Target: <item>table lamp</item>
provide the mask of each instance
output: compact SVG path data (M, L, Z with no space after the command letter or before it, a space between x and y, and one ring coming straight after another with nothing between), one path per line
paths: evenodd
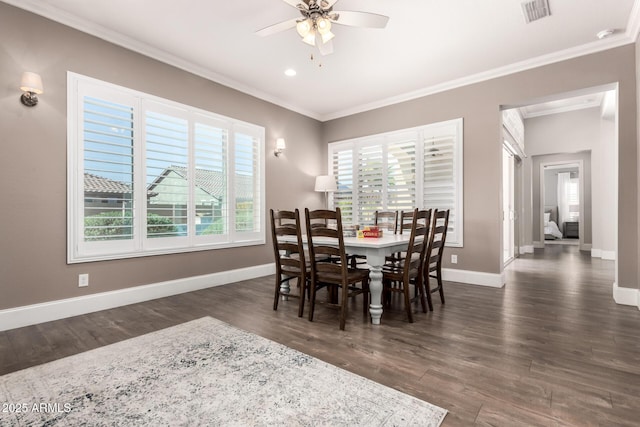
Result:
M337 187L336 180L334 175L321 175L316 177L315 186L315 191L320 192L325 192L325 208L328 209L328 192L332 192L337 191Z

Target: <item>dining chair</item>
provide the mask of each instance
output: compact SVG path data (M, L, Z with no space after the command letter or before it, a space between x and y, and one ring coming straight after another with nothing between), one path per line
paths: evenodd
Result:
M374 216L374 224L386 232L391 232L395 235L397 233L398 219L398 211L375 211Z
M400 211L400 213L398 218L397 233L402 234L409 233L413 227L412 223L413 219L414 210L404 211Z
M390 306L392 293L401 293L404 297L404 303L409 322L413 323L412 303L411 299L410 290L411 285L415 286L415 291L419 296L423 312L427 313L425 298L425 294L422 282L423 278L423 273L424 259L429 236L429 230L431 222L431 210L421 210L415 209L412 213L410 236L406 252L404 252L404 258L394 263L388 263L383 266L383 291L384 301Z
M340 207L335 210L318 210L310 211L306 207L305 214L309 257L311 261L309 321L313 321L317 291L326 286L329 290L330 304L340 308L340 329L345 330L349 299L363 293L363 313L367 314L369 299L369 269L351 269L345 250ZM340 297L338 302L338 291L340 291Z
M301 232L301 223L298 209L291 211L282 210L276 211L270 209L270 216L272 237L276 268L276 279L273 309L277 310L279 302L282 296L299 298L298 317L302 317L307 287L308 271ZM290 285L291 279L296 279L298 291L294 293ZM296 242L282 240L283 236L296 236Z
M433 214L431 235L430 236L425 260L424 273L424 285L429 309L433 311L433 305L430 293L439 292L441 303L444 304L445 300L443 289L442 274L442 268L443 252L445 247L449 218L450 209L444 210L438 210L436 209ZM430 279L434 278L437 282L437 286L431 290L430 286Z
M396 234L403 234L410 233L413 226L413 220L414 210L402 210L398 216L396 230L397 230ZM404 252L400 252L386 257L386 263L392 263L397 262L403 259L405 255ZM423 226L427 226L430 224L425 224L423 218L419 218L419 222L421 222Z

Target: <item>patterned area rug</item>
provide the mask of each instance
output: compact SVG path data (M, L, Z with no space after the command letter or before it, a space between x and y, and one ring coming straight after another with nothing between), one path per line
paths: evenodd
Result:
M208 316L197 320L0 377L0 425L30 426L41 425L135 425L330 426L406 426L439 426L448 411L339 368L269 340L233 327Z

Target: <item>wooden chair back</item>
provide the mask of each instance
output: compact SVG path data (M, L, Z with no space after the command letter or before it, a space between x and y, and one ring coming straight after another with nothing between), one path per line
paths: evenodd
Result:
M385 231L392 232L395 234L398 232L398 211L375 211L374 218L374 225L375 225L381 228Z
M274 301L274 310L277 310L278 302L282 295L297 297L301 299L299 306L299 316L302 316L302 312L304 303L304 295L306 280L306 264L304 248L301 232L301 224L298 208L293 211L282 210L276 211L270 209L270 218L274 255L276 267L276 285ZM293 294L281 287L282 284L296 278L301 291L297 294ZM285 236L294 236L296 242L286 241L281 238Z
M426 312L425 296L422 282L423 278L423 268L426 250L429 238L429 231L431 223L431 210L421 210L415 209L411 213L411 223L409 242L406 250L403 254L403 258L393 263L385 265L383 269L383 285L387 301L390 302L391 292L402 293L404 296L404 302L409 322L413 323L413 317L409 286L414 283L415 289L415 293L419 295L423 311ZM403 211L405 221L409 216ZM397 286L391 286L394 282Z
M449 210L436 210L434 212L432 222L432 230L430 236L426 254L424 270L424 282L429 309L433 311L433 306L431 293L438 291L440 296L441 301L444 305L445 301L443 288L442 273L442 264L449 219ZM430 278L437 279L437 285L433 290L430 286Z
M398 233L403 234L411 232L413 225L412 223L415 210L411 210L409 211L401 211L398 220ZM418 220L420 224L429 228L429 224L425 224L425 219L421 216ZM430 213L432 211L429 209Z
M446 237L448 226L449 214L449 210L438 210L436 209L433 214L432 224L431 228L432 228L429 241L426 265L425 269L427 273L432 273L441 270L441 266L443 258L443 253L446 241Z
M347 272L347 260L344 245L342 225L340 207L334 211L330 210L319 210L309 211L309 209L305 209L305 214L309 255L311 262L311 274L316 275L324 273L328 273L333 275L346 276ZM325 243L316 243L322 239Z
M311 264L311 276L309 320L313 320L317 289L328 286L331 303L340 308L340 329L344 331L346 322L349 298L362 294L364 295L363 314L367 312L369 292L368 284L369 280L369 270L349 268L348 259L345 249L340 207L334 211L328 210L313 210L305 209L305 214L307 234L307 242ZM340 300L338 300L338 290L340 290ZM359 282L360 286L355 286Z
M406 210L401 211L399 216L398 221L397 229L399 234L405 234L411 231L413 225L412 224L414 212L418 209L415 210L405 211Z
M428 245L431 222L431 209L425 210L421 210L415 209L414 217L412 224L410 239L405 262L405 270L410 271L415 269L422 275L426 251Z

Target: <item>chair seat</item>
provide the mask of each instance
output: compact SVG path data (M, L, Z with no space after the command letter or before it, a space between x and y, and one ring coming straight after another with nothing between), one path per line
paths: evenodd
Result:
M402 280L404 272L404 266L393 266L389 265L389 266L385 265L383 268L383 273L385 278L389 278L391 280ZM420 272L418 267L408 269L410 278L414 278L418 276Z
M368 279L369 275L369 269L353 269L349 268L347 274L347 282L351 284L352 283L362 282L364 280ZM335 284L342 284L342 276L340 273L326 272L318 273L317 277L320 282Z
M283 265L281 269L282 274L297 276L301 273L301 269L299 267L289 266ZM305 272L307 273L310 271L308 266L307 265Z

